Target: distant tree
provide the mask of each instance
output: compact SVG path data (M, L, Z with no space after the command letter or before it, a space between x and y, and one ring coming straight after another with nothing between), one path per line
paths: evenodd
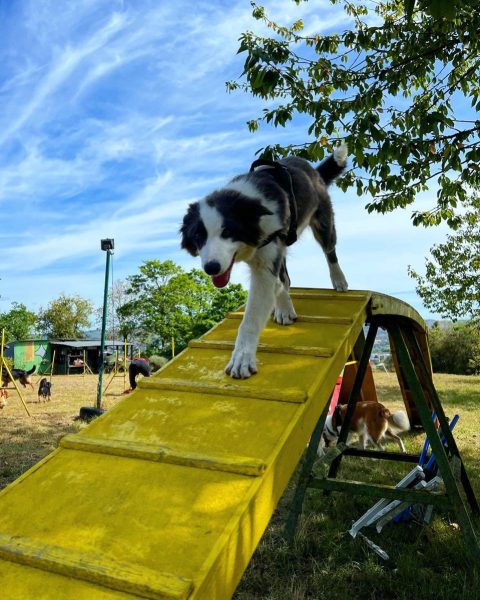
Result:
M441 327L434 325L429 331L429 341L432 361L432 365L434 372L457 374L476 374L480 373L480 330L475 324L469 323L458 323L448 327Z
M447 236L446 242L432 247L430 251L432 256L425 261L426 267L425 276L419 275L413 268L409 267L409 273L417 282L416 290L426 307L431 310L455 321L460 318L470 318L480 323L480 197L476 196L472 201L473 210L469 211L464 215L461 227L453 234Z
M0 313L0 328L6 329L5 330L6 341L10 341L26 339L30 336L33 329L37 321L37 315L27 309L25 305L21 303L13 302L10 311L4 313Z
M116 280L108 291L107 319L106 334L107 339L129 339L132 332L133 325L127 319L123 317L119 310L129 299L127 292L130 284L125 280ZM95 312L95 320L99 328L101 327L103 314L103 306L100 306Z
M209 277L204 277L202 272L202 277L204 280L207 292L205 299L205 305L199 312L195 320L195 324L192 330L193 338L203 334L220 321L230 312L234 311L246 302L247 298L247 291L239 284L230 284L226 287L222 289L215 288L211 283Z
M69 296L63 293L56 299L51 301L48 305L46 309L40 309L38 319L38 330L51 338L70 339L82 339L84 336L84 330L89 327L93 311L93 306L91 302L77 295Z
M129 287L126 292L128 300L119 309L119 314L124 323L129 323L129 334L149 343L150 351L165 355L170 355L172 337L177 351L184 348L189 340L205 332L214 324L224 317L227 312L236 308L245 301L246 293L240 285L233 285L223 290L219 290L213 286L208 276L201 271L194 269L188 273L171 261L150 260L143 263L139 268L139 273L128 277Z

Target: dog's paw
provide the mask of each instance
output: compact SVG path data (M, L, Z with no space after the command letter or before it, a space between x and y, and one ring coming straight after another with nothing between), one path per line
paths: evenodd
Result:
M255 353L246 349L241 350L235 350L232 355L232 357L225 369L225 373L235 379L244 379L248 378L252 375L257 373Z
M337 262L336 264L330 265L330 275L332 284L335 290L340 292L344 292L348 291L348 284L344 275Z
M344 277L340 280L338 280L332 281L334 289L337 291L342 292L347 292L348 290L348 284Z
M286 310L276 307L273 314L273 320L277 323L283 325L290 325L294 323L297 319L297 315L292 305L290 309Z

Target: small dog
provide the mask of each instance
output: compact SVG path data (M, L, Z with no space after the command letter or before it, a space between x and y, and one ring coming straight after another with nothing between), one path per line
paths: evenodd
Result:
M2 388L0 388L0 409L3 409L6 405L7 404L8 392L6 389Z
M336 237L333 211L327 187L346 167L347 147L342 145L315 169L305 160L293 156L279 161L255 161L249 173L237 176L222 188L189 206L180 230L182 237L181 246L193 256L200 256L204 271L211 276L214 285L220 289L228 284L234 262L245 261L251 269L251 282L245 313L239 330L231 359L224 371L233 378L247 378L256 373L256 353L260 334L272 312L274 321L282 325L291 325L297 318L289 293L290 281L286 266L286 248L296 241L306 227L310 226L317 241L325 253L333 287L338 291L347 291L348 285L335 253Z
M33 384L31 380L31 375L35 372L36 366L34 365L30 370L26 371L22 369L9 369L15 381L18 381L24 388L29 384L33 390L34 388ZM7 387L11 380L8 372L4 367L2 370L2 386Z
M396 441L401 452L406 453L405 445L397 434L410 430L410 425L407 415L402 411L397 411L393 414L383 405L378 402L357 402L350 426L350 432L359 434L361 448L366 449L369 440L381 450L385 449L381 444L382 437ZM329 447L332 442L337 440L347 409L347 405L337 405L332 415L327 416L321 442L318 448L318 455L323 456L323 447ZM349 432L349 440L351 435Z
M40 402L42 397L44 402L52 400L51 399L51 389L52 385L45 377L40 380L39 384L38 395L38 402Z

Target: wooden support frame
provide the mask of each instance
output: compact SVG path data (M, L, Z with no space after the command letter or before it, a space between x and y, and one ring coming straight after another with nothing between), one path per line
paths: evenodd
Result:
M123 344L124 348L123 357L123 374L119 374L123 377L124 383L124 390L126 387L126 380L128 368L127 367L127 341L125 337ZM103 391L103 393L107 393L106 392L112 383L115 378L119 375L118 365L118 350L115 350L116 359L115 362L115 366L112 373L111 377Z
M319 460L329 465L328 475L322 478L313 476L312 470L328 410L328 403L317 424L306 453L285 530L285 537L292 542L307 488L322 489L325 494L338 491L378 498L396 499L403 502L422 503L453 509L458 520L468 556L476 564L480 559L480 547L468 509L473 516L480 517L480 508L469 479L462 459L433 383L429 366L429 358L418 342L412 322L405 318L392 316L371 316L369 329L362 352L336 448L330 450ZM377 331L379 326L386 328L390 338L399 380L409 392L408 401L412 403L416 414L429 439L445 488L445 493L398 488L391 486L336 479L344 455L410 462L418 462L418 456L414 455L345 448L352 417L360 395ZM432 407L441 425L438 431L431 419ZM442 442L441 435L445 436L445 446Z

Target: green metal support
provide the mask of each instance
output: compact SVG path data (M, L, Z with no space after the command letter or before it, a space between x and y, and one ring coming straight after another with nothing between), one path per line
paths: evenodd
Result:
M327 479L313 478L309 487L331 491L341 491L353 495L361 495L376 498L383 498L395 500L399 500L410 503L422 503L448 508L452 506L452 503L446 494L425 491L406 488L400 488L392 486L380 484L371 484L349 480L344 480L325 478Z
M453 472L444 446L441 441L439 433L431 419L430 409L427 404L424 393L411 359L399 325L393 322L389 328L390 333L394 342L398 358L405 375L409 388L411 392L423 426L429 439L432 451L435 455L439 470L459 523L469 555L476 561L480 561L480 547L471 521L459 489L458 484ZM435 408L439 420L443 435L450 430L440 401ZM452 452L452 445L448 450ZM450 435L447 439L447 446Z
M104 366L105 343L106 333L106 322L107 318L108 296L109 273L110 265L110 257L112 253L112 249L106 249L106 256L105 279L104 289L101 336L101 343L100 358L99 373L97 389L97 395L96 408L101 409Z
M443 410L440 399L436 391L431 377L425 365L424 360L416 339L411 330L406 330L404 333L406 342L418 375L423 385L428 391L429 397L440 424L442 434L445 438L448 451L450 455L458 460L459 468L459 479L463 487L472 511L477 517L480 516L480 508L466 471L458 447Z
M293 540L299 516L301 512L306 491L309 486L312 476L312 471L313 465L317 456L317 450L320 442L329 408L331 401L330 397L316 425L311 437L300 473L290 511L285 527L284 534L285 539L291 543Z

